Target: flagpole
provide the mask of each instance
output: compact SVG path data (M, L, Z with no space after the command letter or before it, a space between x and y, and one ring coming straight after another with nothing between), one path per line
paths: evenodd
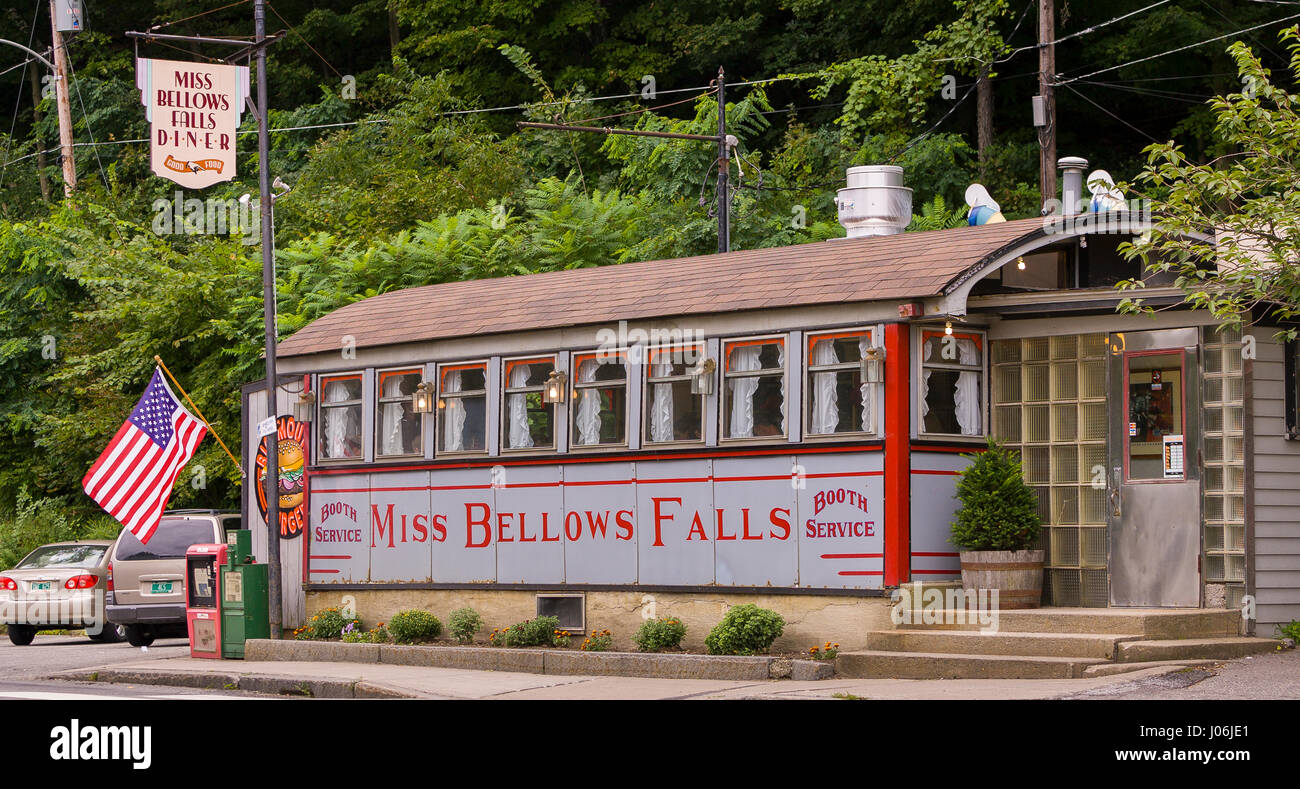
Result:
M219 436L211 424L194 403L188 394L173 375L159 356L155 354L153 358L180 392L186 401L204 423L215 439L240 471L242 476L246 475L243 467Z

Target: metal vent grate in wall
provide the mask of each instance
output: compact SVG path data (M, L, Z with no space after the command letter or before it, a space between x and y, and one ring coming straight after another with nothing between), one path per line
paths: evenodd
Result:
M585 633L585 594L538 594L536 598L536 613L537 617L554 616L559 620L561 629L574 633Z

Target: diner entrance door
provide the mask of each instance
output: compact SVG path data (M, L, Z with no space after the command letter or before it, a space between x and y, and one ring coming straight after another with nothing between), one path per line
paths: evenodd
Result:
M1196 329L1108 334L1109 446L1106 474L1109 541L1110 605L1120 607L1196 607L1200 606L1201 498L1198 459L1199 412L1199 376Z

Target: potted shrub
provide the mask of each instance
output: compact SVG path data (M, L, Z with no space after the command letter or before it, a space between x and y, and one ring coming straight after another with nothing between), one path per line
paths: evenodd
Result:
M1030 550L1040 533L1037 496L1024 481L1019 455L1002 447L990 438L985 451L968 455L973 462L960 474L955 495L961 504L952 527L951 542L961 549L962 582L964 590L997 589L1000 609L1038 608L1041 600L1044 556L1042 550Z

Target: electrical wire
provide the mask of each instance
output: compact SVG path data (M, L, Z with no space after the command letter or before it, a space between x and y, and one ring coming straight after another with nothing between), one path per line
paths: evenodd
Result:
M94 136L89 117L74 69L72 65L72 57L67 57L69 73L83 113L83 118L101 176L107 193L111 193L112 190L99 154L99 150L95 143ZM67 46L65 42L64 48L66 54Z
M1169 55L1195 48L1227 38L1300 18L1300 13L1291 16L1267 22L1262 24L1225 34L1199 42L1138 59L1096 71L1055 82L1054 86L1064 86L1074 82Z
M180 19L162 23L153 26L149 28L149 33L184 22L224 10L249 2L251 0L238 0L229 4Z
M18 109L21 103L23 84L26 80L26 66L31 62L30 58L22 63L23 73L20 77L10 130L6 140L5 161L0 168L0 187L4 182L4 175L9 162L9 155L12 149L13 134L15 129L18 115ZM31 25L31 30L29 35L28 48L30 48L35 39L36 25L38 21L43 0L37 0L36 8Z
M281 22L287 26L290 31L296 36L337 76L342 79L343 75L322 55L315 49L307 39L303 36L275 9L271 3L267 2L266 7L270 9Z
M1066 84L1066 88L1114 119L1118 121L1154 143L1159 143L1160 141L1130 123L1126 120L1107 109L1082 93L1072 85Z

